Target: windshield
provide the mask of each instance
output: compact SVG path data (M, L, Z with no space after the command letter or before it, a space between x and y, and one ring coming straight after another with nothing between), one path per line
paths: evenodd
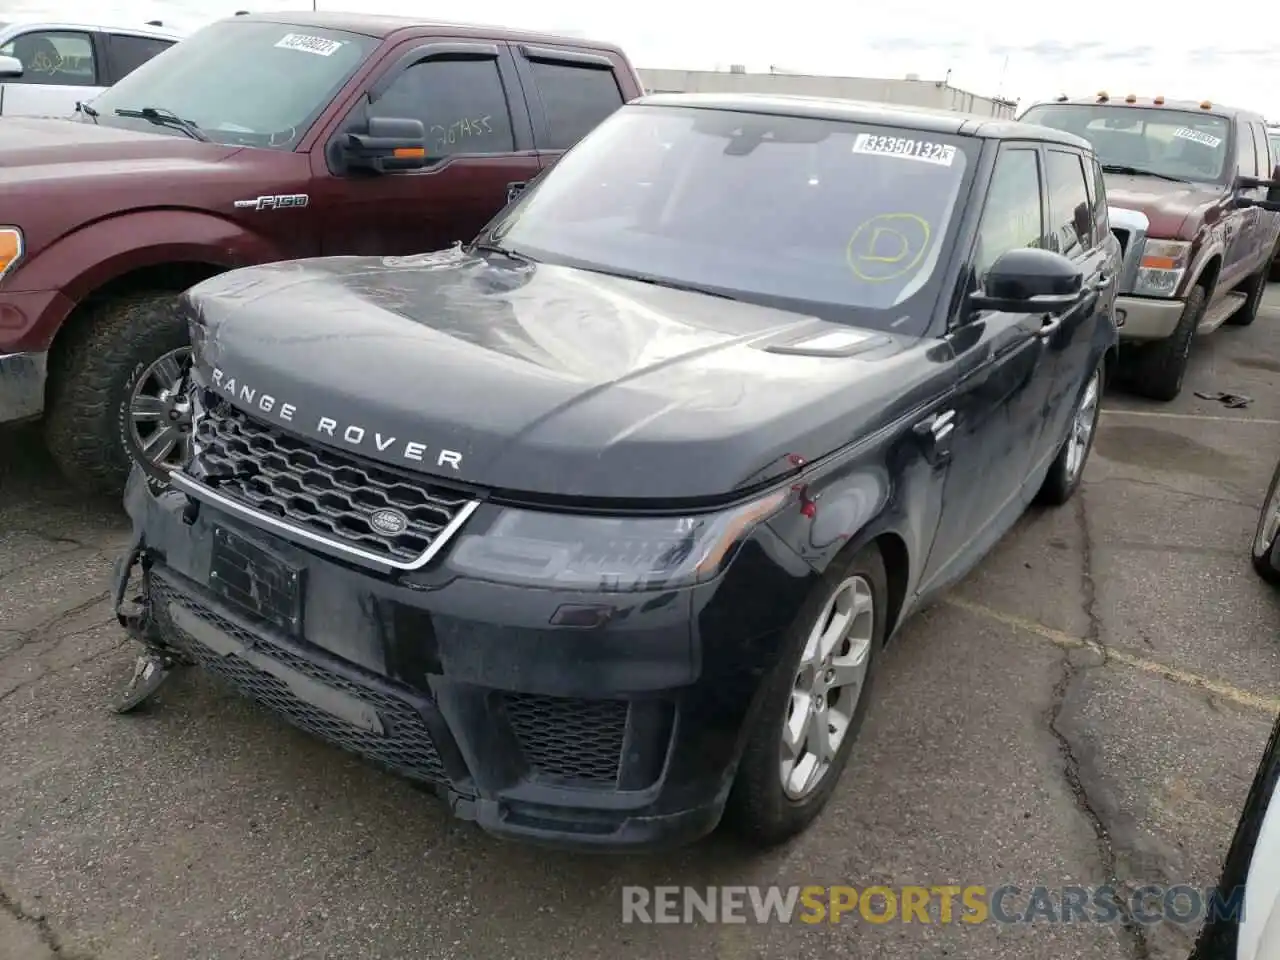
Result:
M1222 178L1226 165L1230 132L1229 122L1224 118L1208 114L1157 108L1114 107L1103 104L1035 105L1021 119L1075 134L1091 141L1102 165L1131 167L1155 174L1185 180L1216 181Z
M224 143L291 150L353 73L378 45L376 39L335 30L228 19L211 25L151 59L92 101L100 123L185 136L176 126L156 126L144 119L120 117L115 110L136 111L147 106L170 112L197 125L211 140Z
M509 210L493 231L492 238L529 257L586 269L699 288L829 319L918 335L926 329L937 295L937 262L949 241L958 197L967 180L977 142L960 137L832 121L702 109L634 105L620 109L564 156L544 179Z

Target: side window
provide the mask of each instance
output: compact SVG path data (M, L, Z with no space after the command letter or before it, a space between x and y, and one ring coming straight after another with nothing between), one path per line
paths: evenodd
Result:
M1096 156L1084 159L1084 170L1090 205L1093 227L1093 235L1095 243L1100 242L1109 231L1109 222L1103 177Z
M9 79L5 82L51 85L94 86L98 84L92 41L88 33L68 31L31 31L18 36L0 48L0 54L17 58L23 64L24 72L20 78Z
M514 152L514 136L507 98L496 61L488 59L449 60L437 59L419 63L406 69L369 109L370 116L419 119L426 130L426 148L430 157L464 154Z
M547 142L540 144L543 149L565 151L623 104L622 95L612 70L561 63L553 63L531 60L528 65L546 113L548 128Z
M990 268L1002 254L1017 247L1040 247L1043 233L1038 153L1033 149L1004 149L997 159L979 229L974 258L974 271L981 285Z
M1069 257L1076 256L1093 247L1093 227L1096 213L1091 207L1081 158L1078 154L1050 149L1047 153L1047 180L1050 203L1050 226L1049 235L1051 248Z
M126 34L113 34L108 34L108 56L109 72L115 83L160 53L172 46L172 41Z
M1257 163L1258 177L1269 178L1274 168L1274 164L1269 155L1269 145L1265 129L1261 123L1251 122L1250 126L1253 134Z
M1256 157L1256 152L1248 123L1240 121L1235 124L1236 140L1236 152L1239 176L1258 176Z

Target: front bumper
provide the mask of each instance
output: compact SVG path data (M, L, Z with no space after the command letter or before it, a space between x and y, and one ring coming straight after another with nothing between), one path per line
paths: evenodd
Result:
M151 621L162 643L304 729L437 790L456 814L495 834L564 846L617 850L687 843L711 831L719 821L764 681L778 665L782 636L808 590L809 579L781 573L772 591L761 591L762 558L749 542L728 570L711 584L659 594L587 595L485 583L458 577L385 576L332 560L171 490L156 496L136 469L126 493ZM586 629L550 625L558 610L595 599L621 608L605 624ZM116 572L119 597L131 563ZM287 601L296 583L300 601Z
M1116 309L1121 341L1148 341L1165 339L1171 336L1181 317L1186 302L1176 299L1161 299L1119 295L1116 302Z

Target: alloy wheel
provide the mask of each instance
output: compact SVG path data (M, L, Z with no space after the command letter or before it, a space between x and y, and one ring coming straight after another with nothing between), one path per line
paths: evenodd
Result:
M793 686L781 734L779 771L784 794L793 801L803 800L822 782L839 750L860 701L870 661L875 622L874 596L869 580L857 574L843 581L833 592L809 631Z
M1074 482L1084 465L1097 419L1101 377L1100 372L1095 370L1076 409L1067 442L1066 467L1069 484Z

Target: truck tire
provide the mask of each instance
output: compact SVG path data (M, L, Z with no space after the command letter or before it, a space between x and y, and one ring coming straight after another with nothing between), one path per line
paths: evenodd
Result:
M189 421L183 397L167 395L172 392L171 370L184 371L189 354L189 328L176 309L176 294L152 291L108 299L92 306L63 352L54 371L45 423L46 447L63 474L79 487L109 496L121 495L134 461L139 462L153 484L164 485L168 474L159 464L174 459L189 443ZM144 447L153 437L161 442L150 451L167 455L155 459ZM168 446L169 439L178 439L176 446ZM135 403L140 417L133 415Z
M1125 379L1133 392L1150 399L1167 402L1173 400L1180 394L1191 348L1197 328L1206 308L1206 292L1203 286L1196 286L1191 290L1177 325L1169 337L1155 343L1142 345L1133 357Z
M780 662L768 681L752 725L725 811L726 825L751 845L763 848L780 844L802 832L822 811L837 786L865 716L887 624L888 600L887 578L881 553L875 543L837 558L820 579L789 630ZM785 785L782 757L786 729L806 705L806 680L854 666L862 649L861 683L854 698L841 693L846 687L834 682L817 697L820 709L813 714L844 727L827 765L799 791ZM850 622L826 659L832 662L824 667L821 656L810 657L811 647L819 649L843 598L852 590L858 601L849 609L865 611ZM799 737L801 750L807 753L810 742L807 735ZM798 762L791 774L801 769Z
M1224 324L1235 326L1250 326L1256 318L1262 301L1265 294L1268 280L1268 269L1264 267L1253 277L1248 280L1246 288L1247 296L1245 303L1231 316L1226 320Z

